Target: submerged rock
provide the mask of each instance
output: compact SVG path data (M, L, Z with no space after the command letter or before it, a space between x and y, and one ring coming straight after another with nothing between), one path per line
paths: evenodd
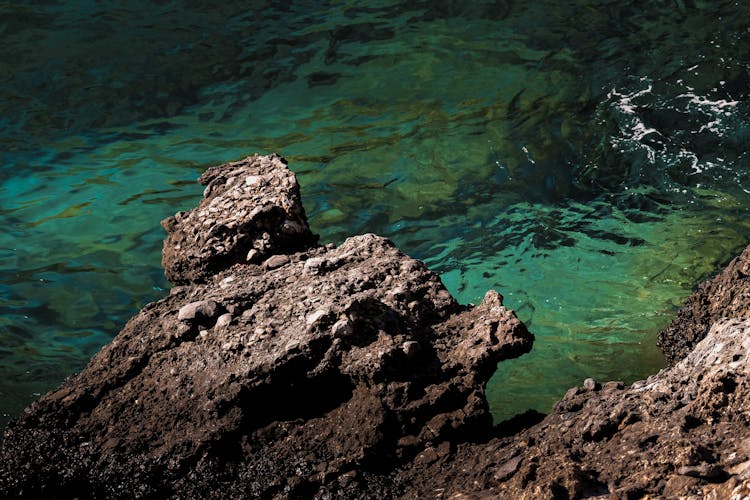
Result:
M144 307L82 372L29 407L6 431L0 466L0 495L125 497L238 498L309 495L336 492L351 497L368 490L374 496L393 496L399 488L389 476L400 466L435 448L482 437L491 432L492 421L483 390L498 361L529 351L533 338L495 292L489 292L478 307L459 306L427 266L401 253L389 240L370 234L348 238L340 247L313 247L294 177L278 157L254 157L208 170L200 179L209 186L198 209L168 220L164 256L166 274L178 284L167 298ZM249 246L267 256L262 266L243 261Z

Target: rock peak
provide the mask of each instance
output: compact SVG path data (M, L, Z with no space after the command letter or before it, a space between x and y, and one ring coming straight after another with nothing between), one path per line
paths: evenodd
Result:
M198 180L206 186L199 206L187 212L180 212L161 222L168 235L164 242L162 260L167 279L176 284L203 282L214 274L238 263L252 262L257 263L274 255L287 253L308 248L316 243L317 238L310 230L301 201L299 185L293 172L289 170L284 159L277 155L262 156L254 155L241 160L209 168Z
M262 498L322 495L392 497L401 490L392 477L396 468L418 457L442 453L467 440L483 439L492 432L492 420L483 390L499 361L528 352L534 338L492 290L477 307L460 306L426 265L403 254L390 240L371 234L350 237L339 246L315 246L300 202L297 181L279 156L255 156L209 169L199 180L207 187L198 208L165 220L164 265L168 278L177 284L166 298L145 307L91 361L85 370L39 400L7 428L0 469L0 493L14 494L74 496L82 492L95 497L206 498Z
M570 389L547 417L531 411L493 428L484 389L498 362L529 351L533 337L493 290L489 291L479 306L463 307L453 299L436 274L403 253L390 240L371 234L350 237L339 246L317 246L305 220L296 180L279 156L255 157L209 169L200 179L208 187L199 208L166 220L165 269L176 285L167 297L144 308L91 361L87 368L38 400L8 426L0 456L0 498L395 498L747 498L750 494L750 298L748 280L750 247L715 279L700 286L659 341L675 365L633 385L584 379L582 386Z

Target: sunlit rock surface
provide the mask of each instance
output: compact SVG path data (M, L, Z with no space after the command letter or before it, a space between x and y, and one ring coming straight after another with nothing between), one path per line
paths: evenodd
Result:
M203 198L198 207L187 212L181 212L164 220L162 225L168 234L163 246L162 261L166 276L173 283L201 282L236 263L258 263L272 255L290 253L310 246L318 240L310 231L300 197L299 185L293 173L287 169L284 160L275 155L253 157L211 168L198 179L205 187Z
M318 246L307 225L295 179L280 157L254 157L208 170L201 179L207 186L201 206L163 222L169 234L164 249L165 271L176 284L169 296L142 309L82 372L36 402L8 426L0 459L0 497L210 498L593 498L742 498L750 494L750 320L744 317L750 307L745 290L747 250L714 280L700 286L661 339L662 347L675 365L633 385L589 379L567 393L548 416L530 412L493 427L483 389L498 361L527 353L534 338L492 290L478 306L460 306L426 265L401 253L389 240L370 234L349 238L341 246Z
M707 334L714 323L723 318L750 318L750 246L737 257L731 261L725 269L712 279L700 284L696 291L689 297L672 322L659 336L659 344L668 360L673 364L686 356Z
M500 360L529 351L533 338L512 312L503 307L501 296L491 290L477 308L460 306L426 265L401 253L389 240L370 234L348 238L339 248L314 246L299 198L297 181L279 157L255 157L210 169L200 179L208 186L199 208L166 220L165 271L177 284L168 297L143 308L82 372L36 402L7 428L0 466L0 493L13 496L179 497L183 498L301 496L324 494L392 496L402 490L389 475L435 445L481 439L492 431L492 422L483 388Z
M461 445L454 455L438 458L426 467L415 467L404 472L405 481L410 483L408 496L415 498L441 494L447 499L459 494L489 498L744 498L750 491L750 320L731 319L715 323L708 334L687 357L673 367L627 387L617 382L597 383L589 378L583 386L571 389L550 415L538 424L512 437L492 440L486 443Z

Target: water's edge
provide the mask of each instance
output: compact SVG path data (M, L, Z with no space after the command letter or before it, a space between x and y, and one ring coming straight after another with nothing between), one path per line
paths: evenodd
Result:
M646 7L638 1L514 2L491 0L476 2L375 0L364 7L350 2L211 6L180 0L166 3L74 0L67 2L8 3L0 6L0 200L0 417L0 423L80 369L140 308L164 296L169 288L159 263L163 233L154 222L189 207L200 193L193 180L210 165L257 152L284 152L298 175L312 227L327 241L339 244L349 234L381 233L439 273L448 289L463 303L479 303L486 289L496 289L538 336L532 354L502 365L487 390L496 421L531 407L546 413L566 390L584 379L637 381L665 366L655 340L692 288L740 250L750 236L750 158L746 149L750 128L750 33L746 26L750 5L742 2L658 1Z

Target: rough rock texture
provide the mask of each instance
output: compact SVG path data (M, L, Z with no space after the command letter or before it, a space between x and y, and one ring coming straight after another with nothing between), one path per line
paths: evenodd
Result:
M667 329L660 333L658 343L670 363L673 364L686 356L698 342L705 337L713 323L722 318L750 318L750 247L748 247L714 278L699 285L697 289L687 300Z
M437 459L427 467L408 469L401 479L410 484L408 496L414 498L440 496L447 498L461 498L465 495L489 498L746 498L750 490L750 320L726 320L714 324L708 336L683 360L674 367L628 387L618 382L608 382L602 386L590 380L582 387L571 389L550 415L540 423L510 438L492 440L488 443L461 445L455 455Z
M389 497L401 492L393 471L422 453L444 453L452 444L488 435L493 427L483 389L498 361L529 351L533 338L495 292L489 292L478 307L460 307L426 265L401 253L390 241L370 234L350 238L338 247L308 247L312 239L299 201L296 181L278 157L254 157L208 170L201 180L209 185L200 208L164 221L169 232L163 258L168 276L183 285L174 287L167 298L147 306L78 374L28 408L6 431L0 464L0 495L125 497L244 498L323 495ZM249 248L258 252L251 260L239 259Z
M240 161L228 163L209 169L198 180L205 187L204 196L197 208L165 219L161 224L169 234L164 243L162 261L167 279L174 283L202 282L233 264L248 262L257 263L273 255L293 252L312 246L317 240L308 227L304 210L300 200L299 186L293 173L286 168L286 162L278 155L262 156L255 155Z
M315 247L300 205L295 181L278 157L254 157L212 169L201 178L210 185L199 209L166 221L165 265L168 275L179 283L167 298L145 307L82 372L36 402L8 427L0 457L0 497L195 498L496 498L749 498L750 490L750 295L747 291L749 249L714 280L700 286L660 342L676 365L633 385L588 379L568 392L548 417L531 411L493 429L483 390L498 361L528 351L533 338L493 291L476 307L460 307L425 265L402 254L387 240L370 234L351 238L338 247Z

